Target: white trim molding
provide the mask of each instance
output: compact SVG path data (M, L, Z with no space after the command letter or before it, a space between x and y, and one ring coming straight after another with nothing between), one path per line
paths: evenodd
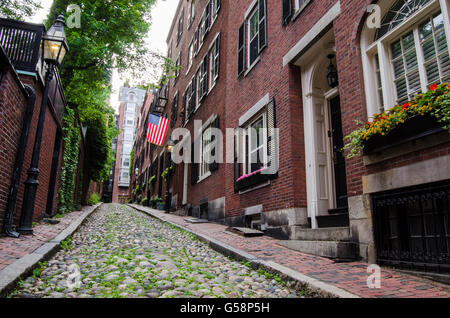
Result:
M320 34L323 31L340 15L341 11L340 1L338 1L299 41L291 49L283 58L283 67L292 62L315 40Z

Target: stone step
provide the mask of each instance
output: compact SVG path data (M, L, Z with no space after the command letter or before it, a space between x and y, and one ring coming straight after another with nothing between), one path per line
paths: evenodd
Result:
M328 241L307 241L291 240L289 241L279 241L278 244L287 248L298 251L304 253L328 258L338 260L348 260L348 261L356 259L357 252L357 247L355 243L350 242Z
M334 214L326 215L317 217L317 223L319 227L319 228L340 227L344 227L349 226L349 217L348 213L336 213ZM311 221L309 217L308 221L311 225Z
M349 227L335 227L314 229L306 228L299 226L292 226L290 230L290 239L293 240L316 241L350 241L350 231Z

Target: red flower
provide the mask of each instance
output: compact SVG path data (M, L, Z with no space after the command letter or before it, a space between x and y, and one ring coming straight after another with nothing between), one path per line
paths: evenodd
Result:
M402 106L402 110L406 109L410 107L410 104L409 103L406 103Z
M437 84L433 84L430 86L430 90L433 91L437 89L438 88Z

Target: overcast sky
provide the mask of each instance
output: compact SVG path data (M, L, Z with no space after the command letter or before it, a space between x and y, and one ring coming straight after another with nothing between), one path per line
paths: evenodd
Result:
M178 0L157 0L156 4L152 10L152 23L149 34L147 44L149 50L158 52L161 54L166 54L167 48L166 39L178 4ZM29 22L38 23L42 23L45 19L54 0L41 0L41 2L43 9L39 10L34 16L28 19ZM111 97L111 104L117 111L119 106L118 95L119 89L125 79L121 79L117 72L113 72L113 94Z

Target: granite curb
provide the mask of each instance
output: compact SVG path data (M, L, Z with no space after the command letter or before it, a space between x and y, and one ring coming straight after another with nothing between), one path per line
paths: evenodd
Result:
M254 269L263 269L269 272L276 274L285 279L297 282L300 288L306 288L313 294L321 297L330 298L361 298L358 296L350 293L343 289L316 279L305 275L297 271L274 262L260 259L257 257L206 235L196 232L179 224L174 223L162 217L156 213L146 210L150 208L145 208L133 205L127 205L138 211L160 220L192 234L201 241L207 244L214 250L239 261L244 261L249 262Z
M60 243L73 234L89 216L93 214L103 203L100 203L89 208L84 214L79 217L67 227L63 230L53 239L47 243L45 243L30 254L24 256L0 271L0 298L4 298L14 287L20 278L26 277L34 269L38 266L38 263L50 259L60 248Z

